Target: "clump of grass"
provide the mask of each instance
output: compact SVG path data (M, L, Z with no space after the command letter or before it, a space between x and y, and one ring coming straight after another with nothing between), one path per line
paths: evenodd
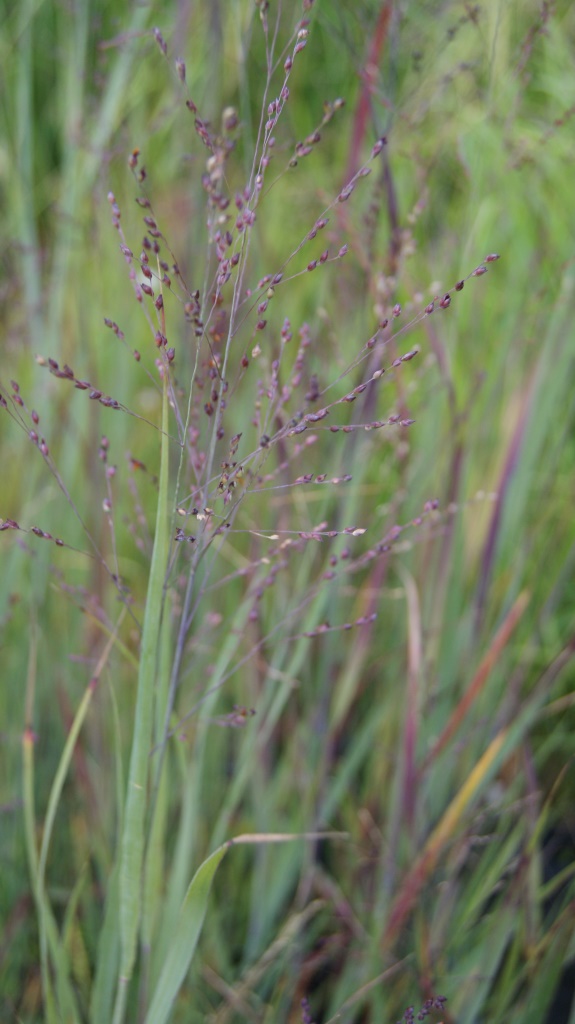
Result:
M500 999L503 1013L529 984L532 948L548 964L536 876L546 816L527 739L570 653L558 654L523 698L525 679L519 667L501 704L493 685L515 662L512 644L530 605L519 578L505 587L498 572L498 547L511 527L502 520L532 408L525 400L508 443L496 493L470 502L463 478L467 407L458 408L445 334L470 303L483 310L482 292L461 291L499 258L493 252L453 284L419 296L406 268L415 234L400 227L397 187L391 168L399 153L394 129L368 145L359 114L347 174L331 193L302 175L346 114L340 96L326 103L297 141L287 123L301 67L312 45L312 4L308 2L284 44L283 12L257 4L262 89L251 138L248 114L227 103L215 128L187 84L188 70L157 28L149 33L198 143L188 163L205 196L177 221L143 142L124 146L138 213L129 213L122 180L107 189L115 240L113 283L98 300L99 343L114 346L108 360L48 347L36 360L45 376L45 409L28 404L29 382L14 380L0 389L0 403L60 491L76 522L63 523L39 498L0 525L31 565L43 540L55 559L45 566L57 598L76 606L87 626L68 635L65 615L54 624L61 660L78 645L87 668L83 694L71 701L58 686L63 737L54 742L48 786L35 776L45 738L35 694L46 693L44 656L37 665L35 612L30 624L23 783L26 848L38 923L42 997L46 1020L205 1019L290 1019L308 992L323 1013L386 1019L404 1006L415 983L425 996L448 981L450 1002L470 1020ZM477 561L476 590L466 595L462 531L476 509L494 508ZM450 419L439 451L433 425L417 434L432 410L415 411L427 386L447 393ZM384 274L376 268L376 227L385 209L391 231ZM547 935L565 941L570 934L567 894ZM63 412L74 436L63 441L50 405ZM385 40L390 18L381 11L372 57ZM419 485L417 452L437 469ZM76 416L88 425L89 442L80 453ZM526 900L525 932L517 927L516 905ZM445 1012L442 999L431 999L420 1010ZM85 498L97 492L101 516ZM207 910L216 870L218 893ZM537 989L541 1007L552 989ZM413 204L413 223L425 206Z

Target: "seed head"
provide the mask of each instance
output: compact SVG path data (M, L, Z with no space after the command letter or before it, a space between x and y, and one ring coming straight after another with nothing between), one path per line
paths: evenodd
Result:
M155 27L153 30L153 34L156 41L165 57L167 54L167 45L159 28Z

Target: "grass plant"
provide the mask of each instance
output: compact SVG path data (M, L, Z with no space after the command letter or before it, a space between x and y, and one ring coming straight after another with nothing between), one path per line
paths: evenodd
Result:
M574 1023L575 1001L567 983L575 956L573 770L573 316L575 297L569 159L575 101L569 40L575 26L571 7L547 2L422 5L247 2L51 5L28 1L4 8L0 45L5 74L0 184L4 221L1 403L3 488L0 500L3 583L0 600L3 689L1 1019L25 1022L345 1022Z

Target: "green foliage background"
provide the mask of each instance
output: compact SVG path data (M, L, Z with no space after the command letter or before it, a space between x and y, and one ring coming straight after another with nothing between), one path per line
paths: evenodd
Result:
M180 716L194 707L215 661L240 666L172 743L163 890L153 931L158 950L165 949L175 913L173 875L186 881L215 846L238 833L339 831L348 839L231 850L217 876L197 956L173 1013L173 1021L297 1021L301 997L309 997L316 1021L390 1021L434 992L448 996L444 1020L542 1023L550 1011L563 967L574 959L573 833L574 373L573 151L575 11L568 2L397 3L377 49L386 6L367 0L351 5L315 0L306 49L298 56L276 145L278 169L322 119L324 100L346 99L309 156L287 171L262 204L252 240L252 280L279 267L383 132L389 137L386 160L332 216L330 245L350 244L347 258L292 281L270 309L269 333L308 321L314 340L312 367L325 387L354 359L388 304L401 303L406 320L496 251L502 259L399 342L398 353L417 345L420 355L378 393L372 419L398 409L416 420L408 432L328 435L293 470L354 476L348 487L247 495L238 523L246 530L311 529L319 522L367 527L366 539L348 542L356 557L397 524L408 527L430 498L439 501L439 516L404 530L390 555L309 594L329 566L330 546L304 546L262 600L257 627L247 623L247 589L234 572L257 556L247 535L224 547L203 596L199 629L178 697ZM16 379L83 521L104 551L110 549L98 446L103 432L121 469L115 534L122 568L142 617L157 494L158 432L141 420L100 408L37 365L36 354L65 362L145 419L158 423L161 407L155 387L102 321L114 319L152 373L155 356L125 271L106 195L114 191L129 244L139 251L142 226L127 158L137 146L148 173L147 188L163 231L194 287L203 288L206 245L203 175L207 153L195 135L185 96L217 127L224 107L236 108L241 125L229 173L230 192L241 189L251 162L265 84L265 51L258 6L244 0L151 4L25 1L2 4L1 21L2 396ZM88 548L80 522L16 420L1 409L1 516L66 538L64 552L28 533L3 532L0 604L2 675L1 980L2 1020L43 1021L37 924L24 830L22 734L33 728L37 843L67 734L119 606L116 593ZM62 791L47 864L47 885L84 1019L97 1020L91 998L118 835L132 729L138 637L126 621L90 708ZM182 382L193 364L189 335L178 311L166 304ZM242 730L213 725L235 702L257 711ZM375 610L378 623L303 639L324 622L341 627ZM129 488L125 451L146 465L136 500ZM286 40L299 14L283 4L278 37ZM186 61L188 92L178 83L173 58ZM143 997L133 986L129 1011L137 1021ZM238 398L238 429L249 435L249 417ZM158 24L169 46L167 61L152 34ZM575 1022L569 999L558 1018ZM360 117L369 81L368 120Z

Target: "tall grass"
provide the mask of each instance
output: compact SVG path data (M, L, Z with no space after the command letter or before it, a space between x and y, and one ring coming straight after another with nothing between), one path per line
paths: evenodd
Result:
M393 1021L399 1017L464 1022L574 1020L557 1002L562 972L573 958L572 655L573 276L570 185L564 174L574 102L568 41L574 14L559 5L450 5L433 15L371 3L343 9L326 1L297 11L273 3L117 8L85 4L72 11L29 3L5 11L2 47L7 83L1 186L6 214L2 394L4 487L2 497L4 702L2 1019L61 1021Z

